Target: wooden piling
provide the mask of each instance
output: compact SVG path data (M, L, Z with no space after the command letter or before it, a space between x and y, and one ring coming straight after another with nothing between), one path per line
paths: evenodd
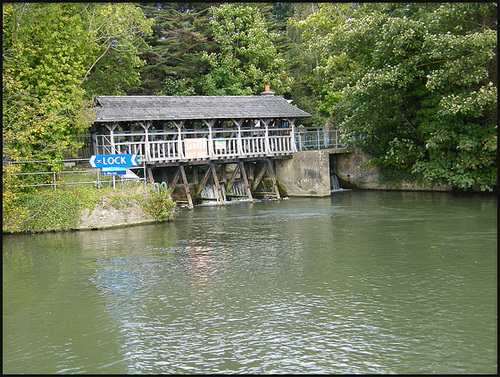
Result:
M179 168L183 181L186 194L188 202L188 207L189 209L193 209L194 207L190 192L188 183L187 178L184 167L183 165L180 165Z
M247 178L247 175L245 171L244 162L240 161L239 164L240 169L243 180L246 188L248 199L251 201L253 201L252 193L251 192L251 188L249 182Z

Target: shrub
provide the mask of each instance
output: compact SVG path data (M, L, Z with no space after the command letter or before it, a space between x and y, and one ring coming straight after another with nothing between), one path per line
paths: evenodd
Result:
M144 199L140 201L142 207L145 213L154 216L157 221L161 221L172 218L175 210L176 202L172 200L171 194L173 190L170 188L166 189L160 185L158 191L152 187L150 187L147 195Z

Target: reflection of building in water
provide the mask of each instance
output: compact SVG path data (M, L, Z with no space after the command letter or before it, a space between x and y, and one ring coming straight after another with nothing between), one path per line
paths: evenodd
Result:
M190 273L191 295L195 304L206 304L212 302L214 298L213 294L216 289L217 275L217 269L214 263L213 248L207 245L202 240L194 239L189 241L194 246L188 246L187 252L189 257L188 266Z

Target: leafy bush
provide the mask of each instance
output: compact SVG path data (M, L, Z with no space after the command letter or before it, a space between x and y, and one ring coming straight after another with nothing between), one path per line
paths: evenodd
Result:
M140 201L142 207L145 213L154 216L157 221L161 221L172 218L175 210L176 202L172 200L171 194L173 193L171 188L166 189L162 186L160 186L158 191L152 187L150 187L147 196Z
M26 196L24 206L28 209L29 214L23 225L24 230L36 232L50 230L67 230L76 228L79 215L80 201L74 190L46 190L41 191L36 195Z

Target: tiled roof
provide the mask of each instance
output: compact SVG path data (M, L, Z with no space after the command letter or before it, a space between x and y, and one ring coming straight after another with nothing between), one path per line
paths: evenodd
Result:
M254 96L97 96L97 105L94 109L97 113L96 122L155 120L233 119L290 118L310 117L310 114L292 105L281 96L267 95L258 95Z

